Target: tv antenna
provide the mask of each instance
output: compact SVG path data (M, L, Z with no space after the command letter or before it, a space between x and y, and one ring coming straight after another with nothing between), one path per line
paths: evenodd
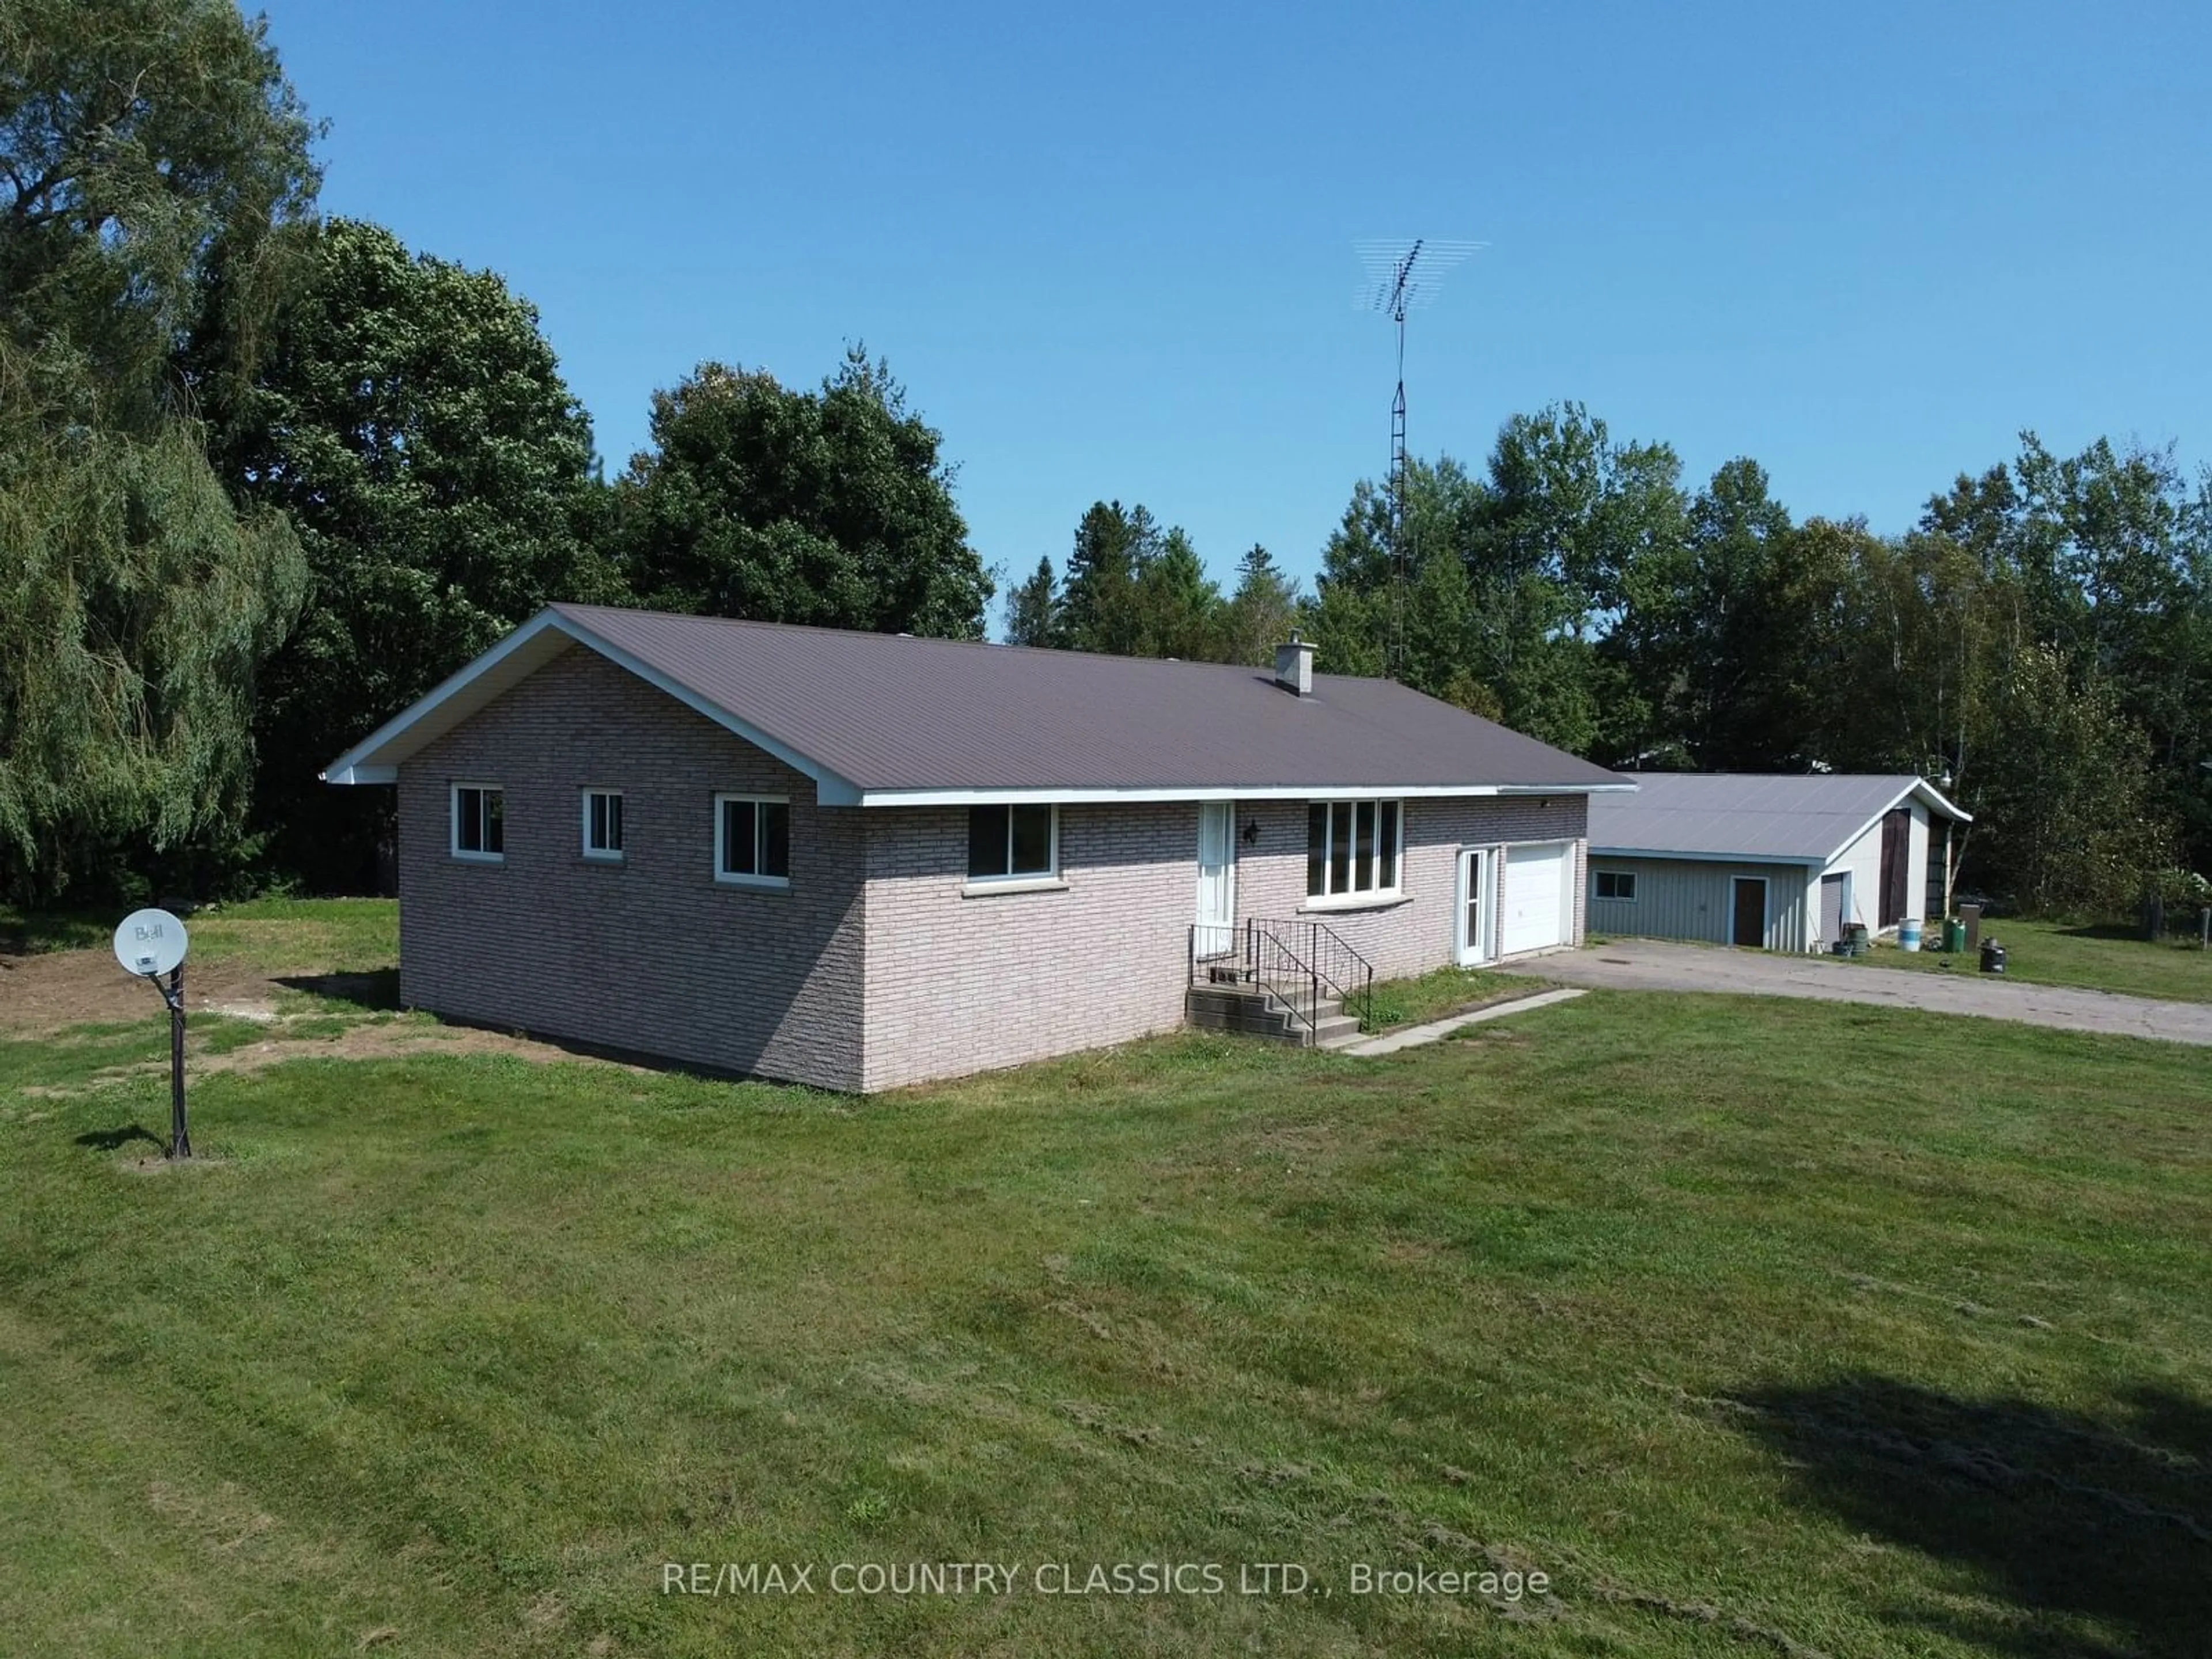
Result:
M1366 274L1354 301L1360 308L1385 313L1395 324L1397 376L1392 410L1389 512L1392 588L1389 636L1386 645L1385 675L1395 678L1402 670L1404 591L1412 562L1405 517L1407 486L1407 401L1404 372L1407 313L1433 305L1445 274L1488 244L1480 241L1421 238L1362 241L1354 245Z

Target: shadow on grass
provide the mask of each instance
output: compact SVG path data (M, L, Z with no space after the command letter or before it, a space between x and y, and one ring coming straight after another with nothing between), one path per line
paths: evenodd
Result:
M73 913L0 911L0 955L21 957L56 951L85 948L106 942L112 934L112 923L103 924L93 917Z
M74 1137L74 1145L113 1152L135 1141L145 1141L157 1147L164 1146L166 1143L138 1124L133 1123L125 1127L107 1130L86 1132Z
M1888 1378L1857 1377L1814 1388L1771 1388L1739 1396L1749 1430L1787 1462L1796 1497L1869 1534L1964 1569L2013 1614L1980 1614L1954 1599L1885 1610L1889 1618L1993 1652L2056 1659L2058 1656L2203 1655L2212 1625L2212 1516L2206 1514L2207 1473L2212 1467L2212 1406L2160 1388L2139 1389L2111 1422L2014 1399L1966 1400Z
M281 976L275 982L284 987L378 1012L396 1011L400 1007L398 971L395 967L363 972Z

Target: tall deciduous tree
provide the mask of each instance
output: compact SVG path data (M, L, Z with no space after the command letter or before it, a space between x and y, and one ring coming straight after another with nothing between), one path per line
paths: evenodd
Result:
M1673 453L1660 446L1620 445L1580 405L1565 404L1505 423L1480 479L1449 458L1408 465L1402 517L1407 546L1403 594L1390 543L1392 505L1387 489L1363 482L1327 546L1311 617L1322 653L1343 672L1378 673L1396 652L1400 675L1419 689L1499 714L1516 728L1579 751L1621 744L1633 755L1644 722L1600 701L1600 685L1614 691L1626 677L1604 662L1596 648L1605 618L1632 605L1638 573L1680 549L1683 514Z
M157 858L234 840L252 754L248 724L253 672L297 608L301 575L297 548L281 516L234 509L208 464L194 406L207 383L246 374L283 287L288 234L310 211L319 178L308 151L314 133L258 23L248 24L226 0L16 0L0 12L0 888L43 898L88 872L126 887ZM222 317L220 350L188 350L191 330L210 313Z
M630 587L644 602L659 608L749 618L959 638L981 638L993 586L951 494L952 470L940 457L941 435L912 411L887 366L856 346L816 392L787 389L766 373L705 363L674 389L655 394L651 420L652 449L635 457L616 489L614 536Z
M334 791L317 781L321 765L553 599L598 599L617 592L609 568L578 538L592 456L590 423L562 379L534 308L495 275L409 251L392 232L371 223L335 219L315 238L305 284L272 331L258 374L221 404L218 456L234 488L247 500L284 509L298 529L313 575L311 599L299 627L264 673L256 726L260 757L255 805L276 862L318 887L353 885L370 878L392 808L383 792Z
M2040 914L2106 915L2125 912L2141 896L2147 878L2172 859L2171 823L2157 805L2146 736L2127 718L2110 683L2075 679L2059 649L2037 644L2008 659L1996 681L1991 712L1992 739L2002 758L1983 769L1975 795L1980 855L2025 908Z

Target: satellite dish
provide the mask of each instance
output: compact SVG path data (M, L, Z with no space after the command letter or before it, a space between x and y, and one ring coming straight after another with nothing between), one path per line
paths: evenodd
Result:
M185 927L176 916L156 908L135 910L118 925L112 938L115 956L125 970L135 975L158 976L175 969L185 957L188 942Z

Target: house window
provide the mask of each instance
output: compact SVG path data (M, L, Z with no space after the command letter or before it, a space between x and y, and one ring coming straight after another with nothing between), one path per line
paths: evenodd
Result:
M451 789L451 851L455 859L497 863L503 860L503 794L496 784L456 784Z
M587 789L582 792L581 825L581 852L584 858L593 861L620 862L623 855L623 797L618 790Z
M1636 899L1636 874L1631 872L1615 871L1599 871L1595 873L1595 896L1599 899L1632 902Z
M715 872L717 881L736 884L781 888L789 885L790 809L787 799L720 795L716 796Z
M1057 807L1048 805L994 805L969 807L968 877L973 882L1023 879L1049 879L1057 874Z
M1402 842L1402 814L1400 802L1364 800L1310 803L1309 810L1308 895L1310 899L1395 896L1399 890Z

